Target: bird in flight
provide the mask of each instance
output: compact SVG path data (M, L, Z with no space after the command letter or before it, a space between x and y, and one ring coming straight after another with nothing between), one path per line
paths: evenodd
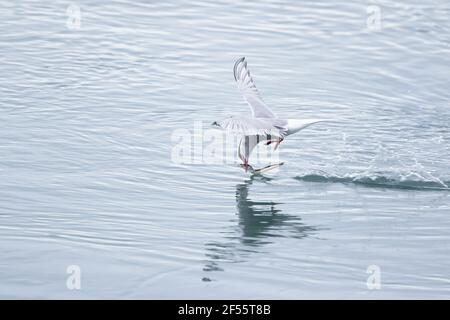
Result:
M239 158L243 161L242 166L247 172L249 168L253 173L283 164L278 164L265 167L261 169L254 170L249 164L249 158L251 153L258 143L263 142L267 145L272 144L276 150L279 145L286 137L299 131L307 127L312 124L328 120L320 119L284 119L278 118L262 99L250 74L245 56L236 61L233 69L234 77L239 89L247 103L249 104L251 112L251 116L247 117L232 117L219 121L215 121L212 125L229 133L241 136L238 151Z

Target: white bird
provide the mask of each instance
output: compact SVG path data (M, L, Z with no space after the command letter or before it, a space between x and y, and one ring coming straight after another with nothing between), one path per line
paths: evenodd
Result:
M253 170L249 164L249 158L252 151L259 142L265 141L266 145L274 143L276 149L280 143L284 140L284 138L305 128L312 124L328 120L322 119L306 119L302 120L296 119L278 119L271 109L265 104L260 95L250 74L245 56L236 61L234 68L234 77L240 90L251 109L251 117L241 118L232 117L219 121L213 122L213 125L230 133L242 136L239 144L238 155L243 162L243 166L247 172L249 167Z

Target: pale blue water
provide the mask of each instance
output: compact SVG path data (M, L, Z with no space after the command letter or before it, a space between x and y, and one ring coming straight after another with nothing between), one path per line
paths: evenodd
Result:
M242 3L231 1L138 1L74 1L81 9L81 29L67 27L67 1L35 1L1 2L0 12L0 298L18 298L438 298L450 298L450 79L450 4L442 1L306 1L270 1ZM233 62L245 55L257 85L266 102L283 118L334 118L335 122L317 125L291 137L281 144L280 158L287 163L276 172L263 177L251 177L235 165L177 164L171 160L172 134L177 127L192 131L196 119L207 123L237 114L249 115L249 110L236 88L232 74ZM66 288L68 265L78 265L81 270L81 291ZM367 28L367 7L375 4L381 8L381 31ZM376 264L381 270L381 290L368 290L366 269Z

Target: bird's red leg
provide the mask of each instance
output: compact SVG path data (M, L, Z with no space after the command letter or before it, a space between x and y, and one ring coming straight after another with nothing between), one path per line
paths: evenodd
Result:
M243 160L244 162L244 166L246 173L248 170L248 159L244 158Z

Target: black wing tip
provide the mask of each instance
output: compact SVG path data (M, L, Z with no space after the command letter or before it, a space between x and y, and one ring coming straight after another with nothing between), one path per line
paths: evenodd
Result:
M235 64L233 70L234 77L236 81L238 80L236 74L236 70L238 65L244 61L245 61L245 56L240 58L235 62Z

